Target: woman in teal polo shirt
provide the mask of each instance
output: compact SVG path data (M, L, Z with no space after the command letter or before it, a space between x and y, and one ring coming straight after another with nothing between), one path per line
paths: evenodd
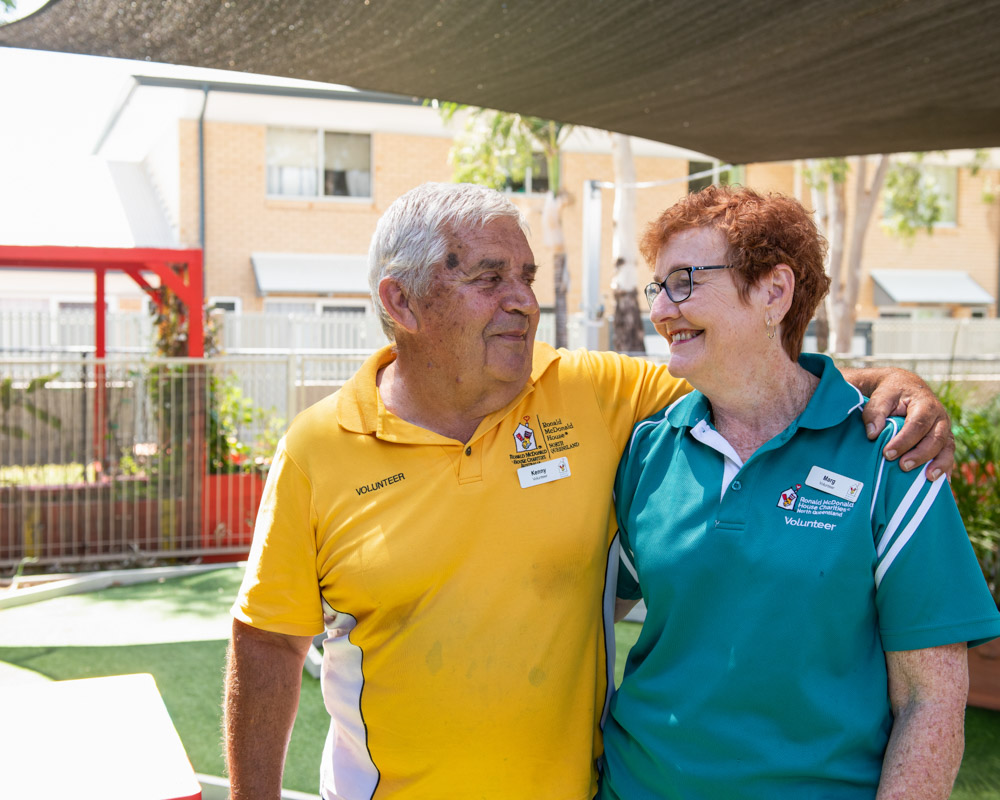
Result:
M738 188L712 187L682 200L650 224L642 250L656 270L646 293L655 327L670 343L670 373L688 380L697 390L637 426L618 470L615 491L623 554L618 596L647 603L647 615L605 725L601 799L756 800L947 798L961 759L967 679L966 649L1000 635L1000 615L988 592L945 479L929 481L921 469L907 474L881 453L896 426L869 442L859 419L865 400L824 356L799 354L805 329L830 282L824 271L824 244L809 214L793 199Z

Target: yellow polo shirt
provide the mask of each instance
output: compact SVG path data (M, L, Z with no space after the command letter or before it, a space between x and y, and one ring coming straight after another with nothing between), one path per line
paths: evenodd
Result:
M408 423L385 410L375 386L376 371L395 357L390 347L375 353L343 388L299 415L278 447L261 504L247 574L232 614L243 622L266 630L302 636L327 632L322 680L324 700L332 719L321 768L323 798L533 798L586 800L596 793L595 757L600 753L600 723L606 708L613 651L612 618L617 545L611 491L619 457L634 424L688 391L688 385L648 362L610 353L556 351L541 342L535 348L532 377L513 403L484 419L469 442L462 443Z

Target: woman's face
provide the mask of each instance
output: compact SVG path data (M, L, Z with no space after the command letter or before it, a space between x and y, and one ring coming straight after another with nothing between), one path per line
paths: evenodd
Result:
M670 300L666 291L660 291L651 308L650 318L659 333L668 340L670 352L670 374L687 379L692 385L704 391L741 372L756 355L764 356L767 339L765 323L765 305L761 286L751 290L748 304L740 300L731 269L693 271L691 296L679 303ZM676 233L659 252L653 279L661 282L673 271L685 267L727 264L727 245L723 233L713 228L695 228Z

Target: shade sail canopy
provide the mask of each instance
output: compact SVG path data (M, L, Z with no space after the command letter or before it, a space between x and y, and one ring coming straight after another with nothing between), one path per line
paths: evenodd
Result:
M33 15L0 29L0 45L157 61L347 84L362 89L474 104L623 132L684 147L735 163L833 155L1000 146L1000 0L749 0L715 5L698 0L476 0L372 0L262 0L252 3L211 3L200 0L55 0Z
M990 305L995 299L966 272L959 270L921 270L899 269L895 270L872 270L871 275L876 287L876 305L891 305L904 303L943 305Z
M369 294L367 275L367 255L255 253L251 253L251 259L258 292L262 296L277 294Z

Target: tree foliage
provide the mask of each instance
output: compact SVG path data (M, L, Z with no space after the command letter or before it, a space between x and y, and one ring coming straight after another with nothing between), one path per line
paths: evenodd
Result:
M867 177L867 161L865 157L820 159L809 161L804 177L811 188L819 227L829 241L828 272L831 279L830 293L817 314L817 350L826 351L831 345L835 352L849 352L856 319L856 309L865 235L879 198L883 200L886 213L882 224L889 233L910 242L921 229L933 234L933 225L941 216L940 189L930 175L922 169L922 153L910 159L892 159L887 155L881 155L871 182ZM855 176L855 197L849 221L846 204L846 182L852 170Z
M914 161L894 162L886 177L884 194L885 216L882 222L887 231L907 241L912 241L921 229L932 235L934 226L942 217L941 191L933 177L921 168L922 154L918 154Z
M459 110L466 109L469 113L464 130L456 136L450 156L456 181L482 184L497 189L503 189L509 181L518 183L524 180L527 169L531 166L534 152L544 154L548 171L550 193L556 195L562 190L559 158L562 146L573 126L554 121L512 113L480 108L473 108L453 103L441 103L442 116L446 122L451 121Z
M24 390L17 387L13 378L7 377L0 379L0 434L19 439L28 439L31 433L12 419L18 410L40 422L57 430L61 428L61 420L34 402L33 398L38 390L45 388L48 383L58 378L61 372L57 372L36 377L29 381Z
M955 457L957 468L951 477L950 485L974 550L995 601L1000 605L1000 396L994 396L984 405L977 406L970 402L967 394L956 384L950 382L939 388L938 395L951 416L956 448Z
M561 184L561 149L573 126L556 121L489 109L471 108L456 103L442 103L440 108L443 119L448 123L461 108L469 111L463 132L457 134L450 156L455 180L485 185L498 189L523 180L536 152L542 153L546 162L549 184L543 216L543 240L553 251L556 346L567 346L567 313L566 308L569 278L562 222L562 208L567 199Z

